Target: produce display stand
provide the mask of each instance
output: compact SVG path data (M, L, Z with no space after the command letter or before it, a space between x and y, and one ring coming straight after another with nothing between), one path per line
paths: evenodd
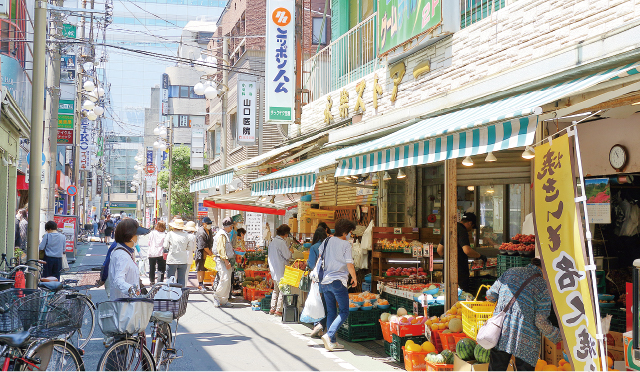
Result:
M377 293L377 282L386 278L385 274L388 268L396 266L401 267L415 267L416 264L391 263L388 261L396 259L399 260L412 258L412 253L397 252L383 251L376 247L384 238L391 242L395 239L400 240L404 237L406 241L411 242L420 238L419 229L414 228L373 227L373 243L374 249L372 253L371 266L370 264L372 276L371 287L372 293Z

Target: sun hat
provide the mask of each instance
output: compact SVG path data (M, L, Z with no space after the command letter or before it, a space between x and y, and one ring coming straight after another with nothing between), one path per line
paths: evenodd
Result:
M224 227L228 227L234 225L232 218L228 217L222 221L223 228Z
M169 226L175 229L185 230L185 222L181 219L177 219L170 223L169 222Z
M185 225L184 230L187 231L196 232L197 230L196 225L194 221L188 221Z

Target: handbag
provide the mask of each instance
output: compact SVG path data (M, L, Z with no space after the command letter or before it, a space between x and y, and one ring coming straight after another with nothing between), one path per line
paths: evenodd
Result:
M509 302L499 314L493 316L479 329L476 340L477 344L488 350L494 348L498 343L502 332L502 328L506 313L515 302L515 301L527 285L534 279L542 276L539 274L534 274L527 279L521 286Z
M204 265L206 270L211 271L216 271L216 263L214 259L213 260L213 256L210 255L205 258L205 262Z
M318 260L313 271L310 275L311 279L316 282L321 283L323 279L324 275L324 257L329 239L328 237L327 239L325 239L324 245L321 257Z

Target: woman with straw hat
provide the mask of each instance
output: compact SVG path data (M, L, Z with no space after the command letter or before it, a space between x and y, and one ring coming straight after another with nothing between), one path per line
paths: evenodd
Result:
M196 244L196 237L197 227L195 221L190 221L185 224L185 228L184 230L188 232L188 236L190 241L189 247L193 249L188 252L188 260L186 273L185 277L185 281L188 282L189 275L190 269L193 264L195 251L197 247Z
M188 256L195 251L195 240L189 238L189 233L184 229L187 227L182 219L177 219L169 224L171 230L166 236L164 242L164 250L167 254L167 277L175 276L176 282L186 287L186 275L188 268Z

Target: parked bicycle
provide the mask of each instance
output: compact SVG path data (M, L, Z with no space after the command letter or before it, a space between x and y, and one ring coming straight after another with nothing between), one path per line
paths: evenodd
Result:
M79 351L70 343L59 337L72 332L81 325L77 316L83 305L81 301L73 295L57 296L54 289L62 286L58 284L46 284L52 291L46 291L26 289L11 289L0 292L0 359L4 360L2 364L2 371L17 370L51 370L84 371L84 364Z
M178 358L178 351L175 347L175 340L177 336L178 320L186 311L189 291L178 284L158 283L152 287L147 296L140 298L126 298L100 303L98 307L98 321L102 331L106 336L114 337L115 342L109 346L100 359L97 369L101 371L143 371L168 370L171 363ZM151 350L147 347L144 332L149 321L152 323ZM171 325L176 319L175 337L172 333Z
M95 310L96 306L92 300L88 290L96 287L100 276L101 267L91 266L82 266L72 268L73 271L67 271L61 274L61 280L66 291L76 293L84 305L82 313L82 326L68 337L78 349L83 350L91 339L95 330L96 320Z

